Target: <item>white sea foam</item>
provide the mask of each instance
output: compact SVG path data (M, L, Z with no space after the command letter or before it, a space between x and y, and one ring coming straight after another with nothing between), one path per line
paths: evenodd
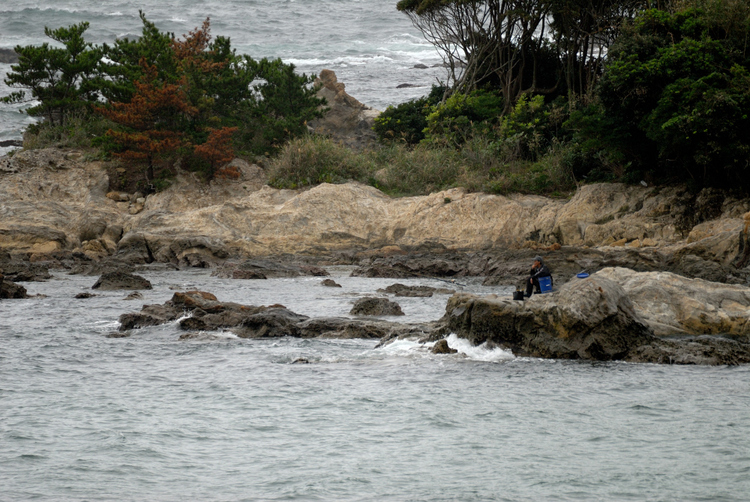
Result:
M450 348L458 350L460 354L464 354L468 358L475 361L494 362L501 362L516 359L511 352L498 348L494 348L488 349L486 343L474 347L468 340L459 337L454 334L450 334L446 339Z

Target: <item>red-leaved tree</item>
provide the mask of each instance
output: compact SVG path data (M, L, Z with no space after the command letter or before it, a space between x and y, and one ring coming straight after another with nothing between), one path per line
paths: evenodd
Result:
M122 130L117 131L110 128L106 135L118 146L120 151L114 154L125 160L145 161L147 168L147 181L154 180L154 163L161 156L172 153L185 144L179 123L184 121L198 111L187 100L183 87L179 84L171 84L163 83L158 80L156 67L148 64L145 60L141 60L144 76L135 83L136 91L130 102L111 102L109 107L98 107L97 110L112 121L122 126Z

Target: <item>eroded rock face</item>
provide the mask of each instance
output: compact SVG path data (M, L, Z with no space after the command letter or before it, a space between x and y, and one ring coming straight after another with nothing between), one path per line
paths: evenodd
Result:
M657 336L690 334L694 335L711 334L750 335L750 288L744 286L723 284L697 279L691 279L667 272L640 272L619 268L606 268L596 273L596 277L604 277L620 285L632 301L634 309L642 320L652 328Z
M511 350L516 355L563 359L624 360L632 350L649 342L654 338L653 332L636 314L632 304L623 289L615 283L602 277L593 277L582 281L566 283L558 292L534 296L525 302L489 297L482 298L462 293L456 294L450 299L446 308L446 319L451 330L476 345L488 341Z

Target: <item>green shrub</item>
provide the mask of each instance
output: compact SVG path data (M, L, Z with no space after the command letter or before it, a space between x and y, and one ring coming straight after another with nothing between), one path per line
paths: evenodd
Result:
M311 135L292 140L283 146L277 155L271 159L268 167L269 185L278 188L300 188L322 183L344 183L352 180L366 182L369 178L371 168L367 155L358 153L325 137Z
M426 140L434 146L442 146L458 148L476 134L488 134L498 122L503 109L503 98L492 91L479 90L468 94L454 93L444 103L433 106L431 112L427 118L427 129Z
M418 144L425 136L424 131L427 127L427 117L431 108L440 102L446 89L441 86L433 86L429 95L394 106L390 106L375 119L375 124L373 128L381 142L385 143L394 142L402 142L409 145Z

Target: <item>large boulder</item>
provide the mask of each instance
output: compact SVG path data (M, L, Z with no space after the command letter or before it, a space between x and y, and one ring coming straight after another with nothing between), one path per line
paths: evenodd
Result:
M405 315L398 303L391 301L386 298L374 297L367 297L359 299L355 302L353 307L350 312L351 315L370 316L401 316Z
M125 272L121 271L105 272L96 282L91 289L112 290L131 290L152 289L151 283L143 277Z
M592 277L585 280L567 283L557 292L534 296L525 303L493 296L483 297L462 293L455 294L449 301L446 308L446 318L449 328L459 336L466 338L475 345L488 341L510 350L516 355L550 358L602 360L624 360L632 350L655 339L652 331L637 315L631 302L622 288L614 282L602 277Z
M691 279L668 272L637 272L624 268L604 268L596 273L595 277L603 277L620 285L632 301L635 311L643 321L651 327L657 335L711 334L750 335L750 287L724 284L706 281L701 279Z
M4 279L0 273L0 299L20 299L27 298L27 290L22 286L10 281Z

